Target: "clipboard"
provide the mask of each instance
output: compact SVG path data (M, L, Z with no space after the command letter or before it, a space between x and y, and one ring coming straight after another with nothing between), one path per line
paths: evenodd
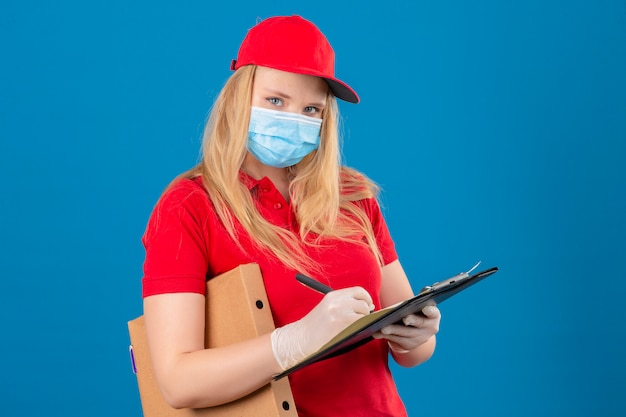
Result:
M386 326L400 322L406 315L418 313L425 307L429 305L437 305L498 271L497 266L471 274L467 272L461 273L443 281L424 287L416 296L392 306L374 312L358 320L342 331L316 352L310 355L297 364L276 376L273 380L278 380L310 364L339 355L364 344L373 339L372 335Z

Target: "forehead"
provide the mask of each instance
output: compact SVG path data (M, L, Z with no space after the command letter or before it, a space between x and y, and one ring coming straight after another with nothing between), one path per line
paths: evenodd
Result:
M257 91L267 89L280 91L286 94L295 94L313 96L319 100L325 97L328 91L328 85L323 79L319 77L282 71L270 68L258 66L256 70L253 89Z

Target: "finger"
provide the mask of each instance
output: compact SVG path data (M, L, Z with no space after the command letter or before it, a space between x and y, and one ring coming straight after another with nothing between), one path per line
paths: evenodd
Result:
M353 312L361 316L368 315L372 310L371 305L365 301L360 299L351 298L347 304L348 308Z
M410 314L410 315L405 316L402 320L405 326L420 327L422 327L427 319L425 317L414 314Z
M350 293L353 298L365 302L367 307L367 313L374 310L375 307L371 295L362 287L357 286L355 287L346 288L345 291Z
M326 305L327 309L341 315L356 313L356 315L361 316L369 314L372 309L369 294L362 288L354 287L333 291L325 295Z
M427 317L432 318L436 318L441 316L439 309L435 306L427 306L422 309L422 313Z
M422 332L419 328L411 326L397 325L389 325L382 328L379 332L386 338L396 336L402 338L409 338L416 337L422 333Z
M391 344L395 345L398 349L412 349L418 346L423 343L426 339L426 337L414 338L406 338L398 336L392 335L385 337L386 341Z

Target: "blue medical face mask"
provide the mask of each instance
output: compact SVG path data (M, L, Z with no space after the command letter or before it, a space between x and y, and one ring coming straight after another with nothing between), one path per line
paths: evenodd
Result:
M281 168L287 167L298 163L308 154L319 147L320 139L319 135L322 121L321 119L282 111L278 111L256 107L252 107L251 110L247 148L252 155L265 165Z

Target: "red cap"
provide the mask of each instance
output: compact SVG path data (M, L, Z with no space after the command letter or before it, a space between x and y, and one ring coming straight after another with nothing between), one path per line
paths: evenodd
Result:
M359 98L356 92L346 84L334 77L334 51L323 33L312 23L298 15L272 17L262 21L250 29L240 47L237 59L232 61L230 70L235 70L243 66L252 64L289 72L321 77L326 80L330 89L337 98L354 103L359 103Z

